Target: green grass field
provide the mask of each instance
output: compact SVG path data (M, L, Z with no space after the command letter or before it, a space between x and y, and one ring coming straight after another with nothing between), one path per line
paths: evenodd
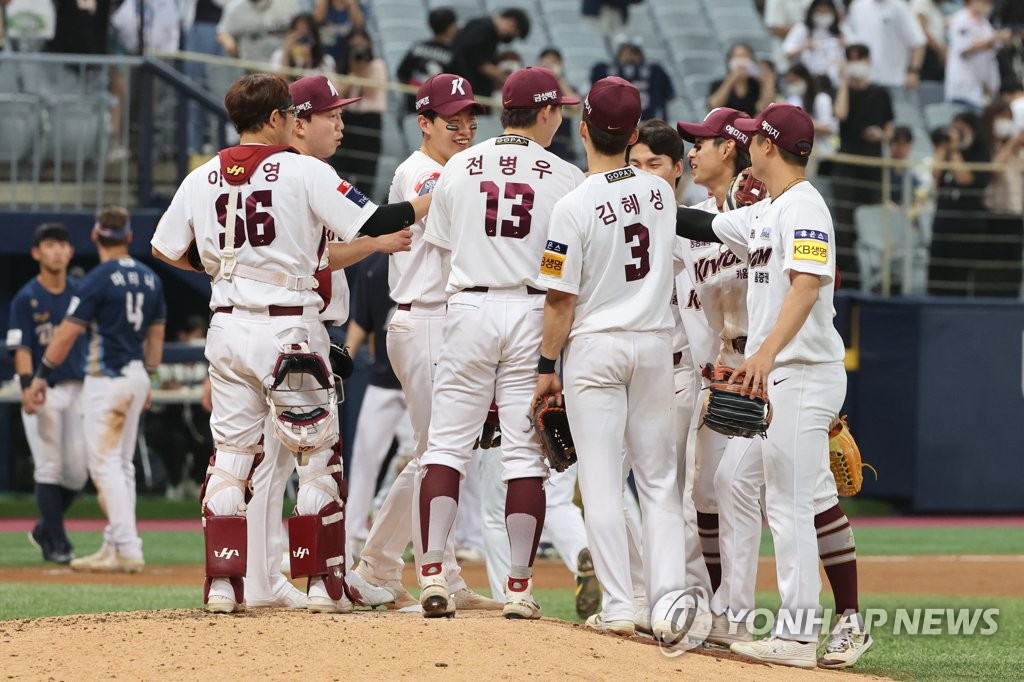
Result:
M965 679L1008 680L1024 678L1021 665L1024 642L1024 599L914 595L879 593L861 595L861 604L890 612L890 623L874 630L876 645L855 669L859 672L909 680L950 680ZM201 606L200 586L139 586L0 583L0 620L84 613L173 608L197 608ZM1018 528L862 528L856 531L859 555L928 554L1024 554L1024 533ZM891 613L898 608L929 608L1000 608L998 632L992 635L893 635ZM143 536L147 566L197 564L201 561L202 535L191 532L144 532ZM23 533L0 533L0 567L43 566L37 551L29 545ZM537 590L537 596L547 616L578 622L570 590ZM140 518L195 518L195 503L171 503L160 500L140 503ZM32 517L31 500L0 498L0 517ZM100 545L100 533L72 533L72 539L81 555L92 551ZM758 605L769 609L779 606L776 593L759 593ZM84 517L94 517L87 502L77 510ZM771 543L767 533L762 542L762 554L771 552ZM830 595L826 593L823 605L831 609ZM1024 580L1019 574L1006 580Z

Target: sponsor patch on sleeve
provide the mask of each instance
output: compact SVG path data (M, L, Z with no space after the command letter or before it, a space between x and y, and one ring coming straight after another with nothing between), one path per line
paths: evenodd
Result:
M440 173L437 171L432 171L425 174L416 182L415 189L417 196L423 196L432 193L440 177Z
M365 206L369 200L360 190L350 183L342 179L337 189L341 194L361 208Z
M607 182L612 183L632 178L636 176L635 172L631 167L619 169L604 174Z
M563 270L567 249L567 245L548 239L542 258L540 269L540 274L558 278L562 277Z
M20 346L22 343L22 330L13 328L8 330L6 338L6 345L11 347L16 346Z
M66 314L68 316L73 316L77 309L80 303L80 298L77 296L73 296L70 301Z
M793 259L798 260L813 261L823 264L827 262L829 253L829 241L827 232L813 230L802 229L794 231Z

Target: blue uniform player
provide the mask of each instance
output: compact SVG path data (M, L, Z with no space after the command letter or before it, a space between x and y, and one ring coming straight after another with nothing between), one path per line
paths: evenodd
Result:
M33 459L35 492L41 518L29 534L30 541L40 549L45 560L67 565L74 558L73 549L64 529L64 513L87 480L86 452L82 429L81 395L85 353L85 339L79 339L73 346L65 363L50 375L48 400L42 406L26 404L22 416L26 436ZM79 285L78 281L67 276L68 265L74 253L66 227L59 223L43 223L34 232L31 255L39 264L39 274L19 290L12 301L6 343L14 358L15 370L21 381L23 393L31 383L32 375Z
M41 360L25 400L39 406L47 399L47 381L58 371L78 337L87 331L88 344L83 391L84 432L88 455L88 468L108 519L100 551L70 562L75 570L139 572L145 565L135 519L135 478L133 461L139 416L149 402L149 373L157 369L162 356L166 310L161 281L150 268L129 257L127 248L132 235L126 209L108 206L99 213L91 236L98 248L101 264L86 276Z

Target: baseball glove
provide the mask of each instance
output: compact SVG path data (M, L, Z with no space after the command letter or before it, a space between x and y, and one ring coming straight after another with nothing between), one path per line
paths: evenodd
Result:
M877 481L877 471L870 465L862 462L860 451L851 433L844 415L833 420L829 430L830 467L835 479L839 496L848 497L855 495L861 490L863 479L862 469L866 467L874 473Z
M341 346L331 343L329 353L329 359L333 372L340 377L343 382L350 378L354 370L354 363L349 353L347 346Z
M751 396L741 394L741 385L729 383L734 370L728 367L707 365L702 373L710 382L709 393L702 425L706 425L713 430L729 437L737 437L750 438L756 436L764 437L772 416L772 410L766 394L762 390L756 389Z
M570 430L565 408L556 404L553 397L548 397L535 406L533 416L532 423L538 434L543 452L550 468L560 472L564 471L577 461L575 448Z
M751 169L747 168L739 173L734 179L726 196L726 208L729 210L754 204L767 197L768 193L763 182L752 175Z
M489 409L479 438L476 446L481 449L488 449L500 447L501 441L501 434L497 403L493 402Z

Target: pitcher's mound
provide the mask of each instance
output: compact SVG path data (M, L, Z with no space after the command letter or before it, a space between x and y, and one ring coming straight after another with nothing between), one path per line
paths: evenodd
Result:
M330 616L291 611L260 609L230 616L214 616L197 609L83 615L0 622L0 670L10 678L95 680L124 679L225 680L249 678L331 680L390 680L395 679L488 682L499 679L665 680L674 677L707 680L796 680L839 673L771 667L730 660L726 654L687 653L670 659L652 643L590 632L575 624L549 619L538 621L507 621L497 613L460 613L456 619L425 620L421 615L379 611Z

